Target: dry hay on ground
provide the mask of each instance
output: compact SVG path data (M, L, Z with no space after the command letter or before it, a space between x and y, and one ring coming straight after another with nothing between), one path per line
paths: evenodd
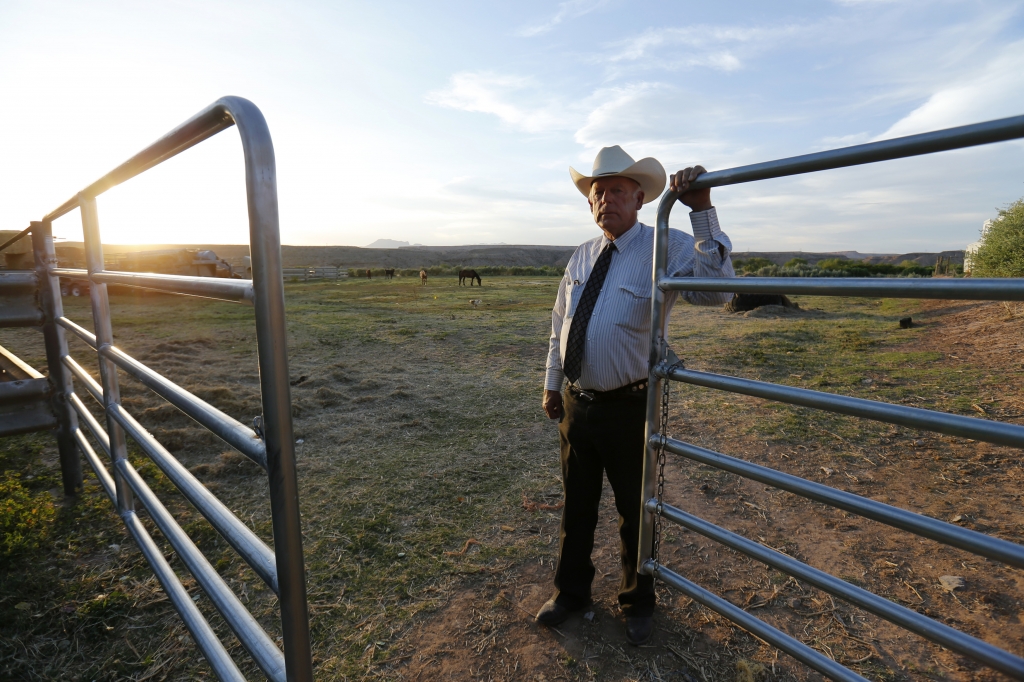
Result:
M1024 368L1024 303L996 303L976 304L952 301L931 301L924 304L925 313L937 317L932 322L932 332L925 343L927 347L948 353L951 358L965 364L1000 369Z

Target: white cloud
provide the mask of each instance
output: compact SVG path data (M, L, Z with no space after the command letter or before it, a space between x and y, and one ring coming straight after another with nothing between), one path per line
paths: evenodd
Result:
M1024 40L1006 45L997 56L978 70L942 87L931 95L926 102L898 121L876 139L885 139L989 120L1024 113Z
M805 26L792 25L757 27L694 25L693 26L650 29L637 36L611 45L614 51L603 59L610 62L633 62L643 59L654 59L654 51L687 48L683 54L672 58L658 57L657 63L668 68L684 68L703 66L727 71L736 70L742 66L742 61L734 52L741 50L752 54L768 48L809 29Z
M564 110L553 102L539 107L530 107L523 103L528 97L517 94L535 87L536 83L531 79L519 76L486 72L463 72L452 76L447 87L430 93L426 97L426 101L439 106L472 112L496 115L502 122L526 132L535 133L571 128Z
M608 0L569 0L559 4L557 12L545 22L532 26L525 27L519 30L517 34L523 37L531 37L548 32L568 18L575 18L583 16L592 12L607 4Z
M688 162L712 163L717 166L735 160L736 150L745 146L734 143L726 145L721 136L721 129L730 125L737 117L729 107L693 92L660 82L642 82L621 87L598 89L587 99L589 111L584 121L574 134L574 140L583 147L580 159L591 158L598 148L616 144L622 145L633 157L654 156L662 160L681 160ZM734 151L725 153L727 146Z

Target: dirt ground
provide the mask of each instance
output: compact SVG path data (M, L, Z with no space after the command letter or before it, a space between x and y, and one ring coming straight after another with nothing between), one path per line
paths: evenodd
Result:
M617 536L609 500L595 553L599 576L593 620L576 616L554 631L533 624L531 616L550 595L551 564L527 564L452 595L449 605L408 634L409 679L513 679L515 670L527 673L523 679L632 679L669 680L821 679L692 601L660 587L663 607L656 617L657 633L648 646L637 649L624 644L615 601ZM1024 649L1020 572L988 561L704 467L675 461L677 475L670 475L665 498L686 510L1020 655ZM753 461L1021 543L1019 483L1024 475L1017 452L963 439L903 432L894 428L872 441L859 443L826 431L832 442L775 444L738 434L742 425L685 409L673 415L676 436ZM872 679L1005 679L949 651L917 641L890 625L695 534L676 528L665 533L664 563ZM923 301L915 324L933 332L901 347L904 352L923 350L942 352L933 362L1022 376L1024 327L1004 306ZM1020 423L1024 407L1018 385L977 411ZM965 589L947 593L937 579L945 574L965 577ZM749 411L759 409L761 400L731 397ZM872 372L873 381L887 382L884 375Z
M401 280L288 285L293 388L315 659L321 679L496 680L807 680L820 678L697 604L660 586L655 638L644 648L626 645L615 599L619 567L616 521L610 499L603 502L594 560L598 569L592 618L577 615L555 630L538 627L531 616L550 595L558 525L558 501L557 434L538 407L554 278L493 278L471 292L443 279L422 287ZM997 304L799 298L803 312L761 311L741 315L680 305L669 328L673 346L689 367L1024 424L1024 318ZM676 385L669 429L673 437L1021 543L1020 456L1012 449L813 412L735 395ZM8 563L0 580L0 676L29 679L188 679L209 675L140 558L92 483L44 551ZM1024 654L1021 572L670 455L665 498L674 505L1016 653ZM664 564L874 680L995 680L1004 678L690 532L666 526L662 548ZM247 424L259 409L251 315L244 307L115 295L115 341L131 353ZM124 380L125 405L257 531L270 539L265 486L261 474L135 383ZM273 599L151 466L142 472L272 634L276 634ZM28 437L0 452L4 465L44 487L53 477L55 453L46 438ZM6 330L0 342L41 366L32 336ZM964 587L948 593L937 581L946 574L964 578ZM69 302L68 316L87 321L85 302ZM213 618L233 654L241 648ZM901 331L896 321L911 313L914 328ZM47 567L26 581L25 563ZM204 611L210 607L190 582Z

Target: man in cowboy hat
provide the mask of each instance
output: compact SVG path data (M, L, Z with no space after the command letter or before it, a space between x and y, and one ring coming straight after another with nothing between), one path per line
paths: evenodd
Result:
M651 282L654 228L639 223L636 217L641 206L658 198L666 185L666 171L653 157L635 161L617 145L600 150L589 177L570 168L571 179L588 200L594 220L603 234L580 245L568 263L554 305L542 409L552 419L559 419L564 500L558 562L554 576L555 594L538 612L537 621L553 627L591 603L591 586L595 572L591 557L604 473L612 486L619 518L622 572L617 599L626 618L626 640L637 646L650 639L655 601L653 578L637 572L651 313ZM690 218L693 235L670 229L667 271L672 276L734 277L730 256L731 242L720 228L708 189L690 190L690 184L705 170L698 165L675 173L670 188L680 194L680 201L691 209ZM731 293L684 292L682 297L699 306L727 303ZM677 292L665 292L667 306L673 305Z

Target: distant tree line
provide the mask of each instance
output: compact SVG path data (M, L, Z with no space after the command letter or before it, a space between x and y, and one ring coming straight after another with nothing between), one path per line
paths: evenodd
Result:
M562 276L565 268L550 266L468 266L442 264L423 268L427 273L429 277L458 276L459 271L465 269L474 269L481 277L494 276ZM397 276L410 277L418 277L421 268L396 268L395 272ZM349 268L349 277L365 277L366 268ZM383 277L385 268L370 268L373 277Z
M733 265L739 275L745 274L762 277L931 277L934 272L934 266L923 266L916 262L907 260L898 264L871 264L866 262L835 258L822 260L812 265L804 258L794 258L780 266L765 258L735 259Z

